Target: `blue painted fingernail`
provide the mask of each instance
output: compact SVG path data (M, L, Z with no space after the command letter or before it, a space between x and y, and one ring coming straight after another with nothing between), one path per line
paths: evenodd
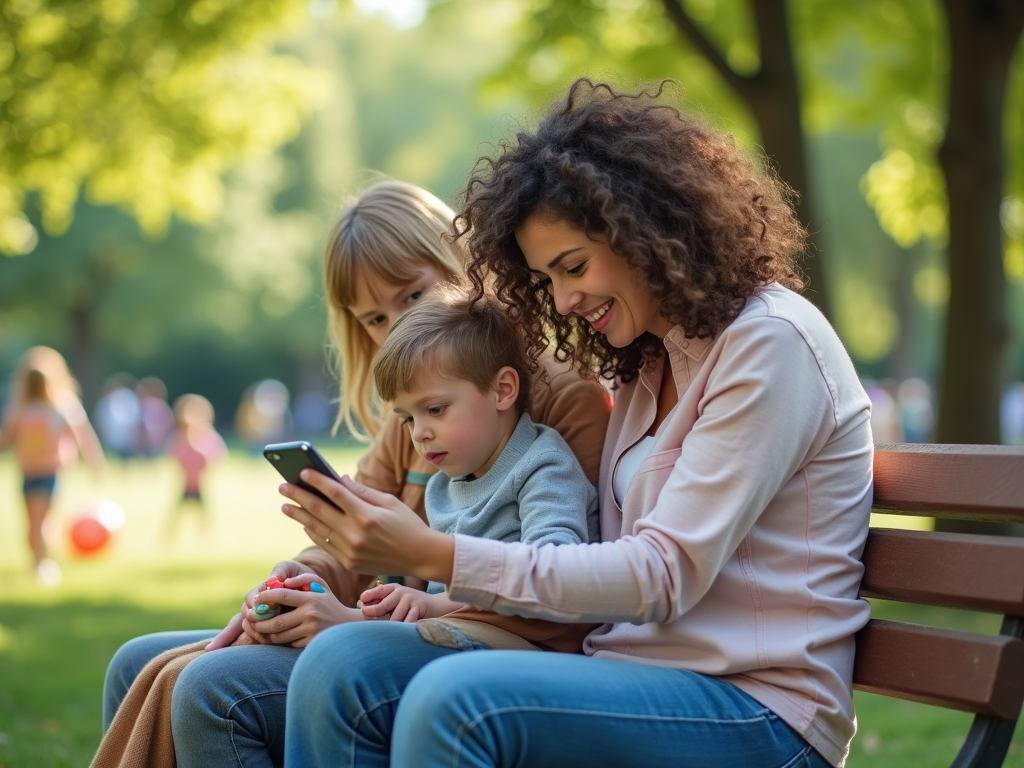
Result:
M324 587L317 583L313 582L309 584L310 591L320 593L326 593Z
M257 614L263 614L267 613L272 610L271 606L266 604L259 604L254 609Z

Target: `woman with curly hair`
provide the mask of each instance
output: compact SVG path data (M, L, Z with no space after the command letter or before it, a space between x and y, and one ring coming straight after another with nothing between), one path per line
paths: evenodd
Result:
M592 766L596 765L843 766L856 728L851 686L855 633L868 620L868 605L857 599L873 484L869 403L847 354L826 319L796 292L802 286L793 261L804 241L784 186L755 167L729 139L667 104L663 87L632 94L581 79L541 122L478 166L457 224L473 256L469 272L479 291L492 287L527 334L534 356L551 345L556 356L613 381L615 401L601 462L601 544L535 547L432 533L397 500L350 481L311 478L344 512L291 485L284 510L351 569L411 573L448 584L451 598L503 613L570 622L604 622L586 640L582 656L509 650L474 653L430 646L413 627L370 622L331 629L317 637L297 663L289 684L286 756L289 766L326 764L339 755L359 766ZM360 665L330 664L341 653L358 655Z

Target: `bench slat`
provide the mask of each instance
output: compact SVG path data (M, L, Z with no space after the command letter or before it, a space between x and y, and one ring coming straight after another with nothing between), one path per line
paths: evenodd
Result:
M1019 716L1024 695L1024 641L1002 635L995 636L874 619L857 635L854 687L859 690L985 715L1014 720Z
M860 595L920 604L1024 616L1024 538L884 529L870 529L863 557L865 572Z
M892 514L908 514L987 521L1024 522L1024 446L891 444L876 446L874 456L874 503L876 511Z

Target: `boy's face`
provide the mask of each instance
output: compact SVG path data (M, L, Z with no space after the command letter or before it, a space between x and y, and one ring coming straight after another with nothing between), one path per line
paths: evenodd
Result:
M403 423L409 430L418 454L452 478L471 474L479 478L495 463L510 435L507 398L503 399L498 385L482 393L473 382L427 373L418 377L407 391L399 392L392 403L393 410L402 417Z

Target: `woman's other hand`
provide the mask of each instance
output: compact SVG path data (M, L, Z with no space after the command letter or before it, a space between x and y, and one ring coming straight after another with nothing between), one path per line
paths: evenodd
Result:
M341 484L314 471L304 470L301 478L324 493L334 503L330 504L298 486L283 483L279 492L296 503L283 505L282 511L303 525L312 541L331 554L350 570L363 573L394 573L409 574L432 581L449 583L453 569L454 537L430 529L416 513L394 496L371 489L344 476Z

